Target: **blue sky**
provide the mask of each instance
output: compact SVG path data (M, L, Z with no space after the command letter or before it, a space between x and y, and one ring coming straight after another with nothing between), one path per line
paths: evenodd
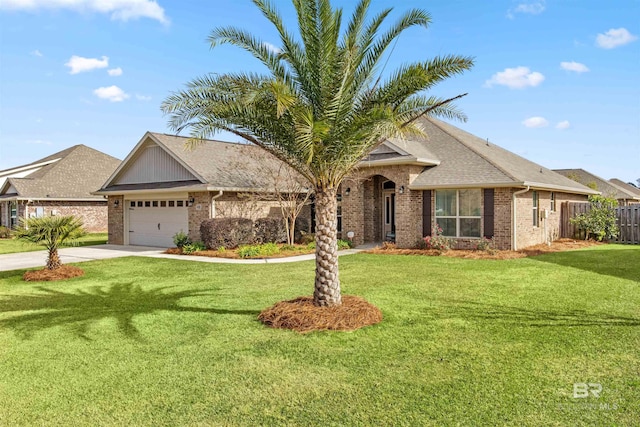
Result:
M413 29L402 36L390 56L385 73L401 64L444 54L458 54L476 57L474 69L435 88L434 94L444 97L470 93L458 103L470 120L455 125L549 168L582 168L607 179L615 177L627 182L640 178L640 0L593 1L589 0L443 1L439 2L372 0L372 13L393 4L392 20L409 7L425 7L433 19L430 29ZM211 50L205 40L214 27L232 25L248 29L268 43L278 46L277 35L249 0L218 0L205 2L193 0L1 0L0 5L0 169L27 163L80 142L123 159L147 130L170 133L159 107L164 98L193 78L206 73L262 69L248 54L228 45ZM289 0L275 1L292 28L295 24ZM350 14L355 0L332 0ZM237 140L229 135L218 135L218 139Z

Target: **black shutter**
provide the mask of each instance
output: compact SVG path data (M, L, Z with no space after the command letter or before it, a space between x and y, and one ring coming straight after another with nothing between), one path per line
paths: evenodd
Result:
M492 238L494 235L494 189L484 189L484 237L488 238Z
M423 236L430 236L431 234L432 228L431 224L432 220L431 214L432 210L431 195L431 190L424 190L423 193Z

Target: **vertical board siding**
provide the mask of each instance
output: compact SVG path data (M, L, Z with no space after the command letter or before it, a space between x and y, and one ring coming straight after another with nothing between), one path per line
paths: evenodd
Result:
M196 179L191 173L159 146L152 146L141 149L141 152L121 175L114 184L129 184L178 181L192 180Z
M432 200L431 196L432 194L431 190L424 190L423 193L423 236L431 236L432 226L431 228L432 218L431 214L432 210Z
M494 189L484 189L484 229L483 236L490 239L494 237Z
M626 244L640 244L640 205L636 204L623 207L616 208L617 223L619 230L619 235L615 242ZM577 229L569 220L582 213L587 213L590 209L590 204L585 202L564 202L561 206L561 232L560 237L567 238L582 239L586 239L586 231Z

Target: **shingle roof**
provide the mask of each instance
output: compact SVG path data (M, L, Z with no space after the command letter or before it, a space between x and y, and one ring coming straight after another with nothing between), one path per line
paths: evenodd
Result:
M274 187L274 177L278 176L282 181L278 183L284 189L297 187L288 179L295 178L302 182L299 176L276 158L259 147L251 144L234 143L211 140L204 140L192 149L187 147L188 137L149 132L142 139L141 144L149 141L148 136L155 143L159 144L191 170L200 181L210 190L241 191L268 191ZM127 188L110 183L116 181L117 173L103 186L101 191L110 192ZM127 162L135 157L129 157L122 165L120 174L128 167ZM144 188L160 188L158 184L147 184ZM281 168L287 168L287 172L278 174ZM188 185L194 186L193 181Z
M418 120L427 135L417 140L423 144L441 161L438 166L426 168L412 183L411 188L423 189L450 186L480 186L489 184L499 186L519 186L528 185L533 187L587 194L596 193L584 186L556 173L551 170L517 155L496 145L437 119L424 117Z
M633 194L639 197L640 197L640 188L634 186L630 184L614 178L615 179L610 179L609 182L620 187Z
M120 163L120 160L101 152L81 144L77 145L34 162L28 165L41 163L50 160L59 158L60 160L42 167L28 176L21 178L8 178L1 191L6 192L11 185L16 191L15 196L24 198L45 199L66 199L89 198L102 199L101 196L92 195L91 192L96 191L106 179L110 176ZM4 198L9 195L3 194Z
M610 197L617 199L629 199L640 200L640 196L637 195L615 184L582 169L556 169L555 172L588 186L594 187L604 195Z

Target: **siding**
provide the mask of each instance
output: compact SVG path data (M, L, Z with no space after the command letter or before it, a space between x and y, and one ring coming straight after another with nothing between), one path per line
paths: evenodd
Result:
M156 145L152 145L143 149L131 165L126 170L122 171L120 175L113 184L132 184L161 182L184 181L197 179L191 173L163 149Z

